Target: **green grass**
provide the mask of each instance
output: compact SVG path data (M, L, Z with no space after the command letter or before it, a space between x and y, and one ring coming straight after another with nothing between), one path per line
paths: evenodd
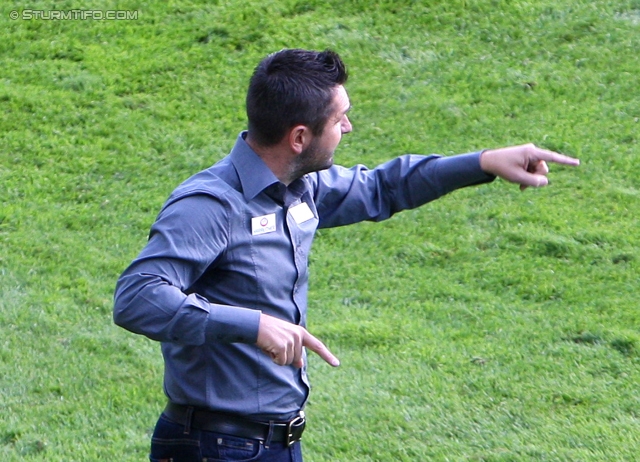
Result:
M144 245L149 227L167 195L180 181L225 155L244 126L244 95L251 70L264 55L284 47L334 48L349 65L353 130L336 153L339 163L374 165L404 152L451 154L528 141L582 158L579 169L553 167L550 187L522 192L504 182L463 190L418 210L405 212L384 223L320 231L311 257L310 330L327 343L343 362L335 370L312 357L311 376L314 387L307 412L311 423L303 444L308 461L632 461L639 446L640 318L637 291L640 284L640 186L638 146L640 127L640 1L597 1L409 1L252 1L240 2L83 2L82 9L137 10L137 21L83 21L9 20L9 12L25 6L5 1L0 12L0 461L52 461L145 460L151 430L163 405L161 357L157 344L114 327L111 320L112 294L117 276ZM32 10L77 9L76 3L34 1Z

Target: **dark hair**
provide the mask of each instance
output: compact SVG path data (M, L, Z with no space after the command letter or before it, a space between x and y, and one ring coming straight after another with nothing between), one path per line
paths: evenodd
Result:
M270 55L263 59L255 69L250 81L246 102L249 132L256 142L264 146L272 146L282 140L288 130L296 125L301 124L309 127L314 135L321 135L327 120L331 114L334 88L345 83L348 77L344 64L336 52L326 50L322 52L298 49L286 49Z

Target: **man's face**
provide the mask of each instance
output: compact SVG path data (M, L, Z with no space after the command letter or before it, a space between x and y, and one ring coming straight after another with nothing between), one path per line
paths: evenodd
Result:
M347 116L347 113L351 107L349 98L344 87L341 85L335 88L332 105L333 111L327 122L321 135L314 138L308 148L300 154L300 161L304 163L304 169L308 172L321 170L329 168L333 163L333 158L335 150L340 142L343 135L352 131L352 126Z

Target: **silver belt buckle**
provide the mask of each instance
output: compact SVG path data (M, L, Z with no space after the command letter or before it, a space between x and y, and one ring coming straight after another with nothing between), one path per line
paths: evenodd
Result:
M304 430L306 423L306 419L303 411L299 416L290 421L287 426L287 437L285 442L288 447L301 440L301 437Z

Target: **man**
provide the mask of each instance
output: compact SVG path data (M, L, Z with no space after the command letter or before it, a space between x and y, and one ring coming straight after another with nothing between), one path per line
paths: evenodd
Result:
M172 193L151 229L148 244L118 280L115 297L114 320L119 326L161 342L165 365L164 389L169 401L156 426L151 445L151 461L254 460L301 461L300 436L305 426L303 409L309 394L306 349L312 350L334 367L340 362L323 343L306 330L307 258L316 228L341 226L366 220L384 220L399 211L424 204L458 188L492 181L496 175L526 187L547 185L547 161L577 166L578 160L538 148L530 144L449 157L405 155L369 170L361 165L348 169L333 165L333 154L343 135L353 130L347 114L351 106L345 87L347 72L338 55L330 51L284 50L266 57L257 67L251 79L247 96L248 131L241 133L228 157L190 178Z

